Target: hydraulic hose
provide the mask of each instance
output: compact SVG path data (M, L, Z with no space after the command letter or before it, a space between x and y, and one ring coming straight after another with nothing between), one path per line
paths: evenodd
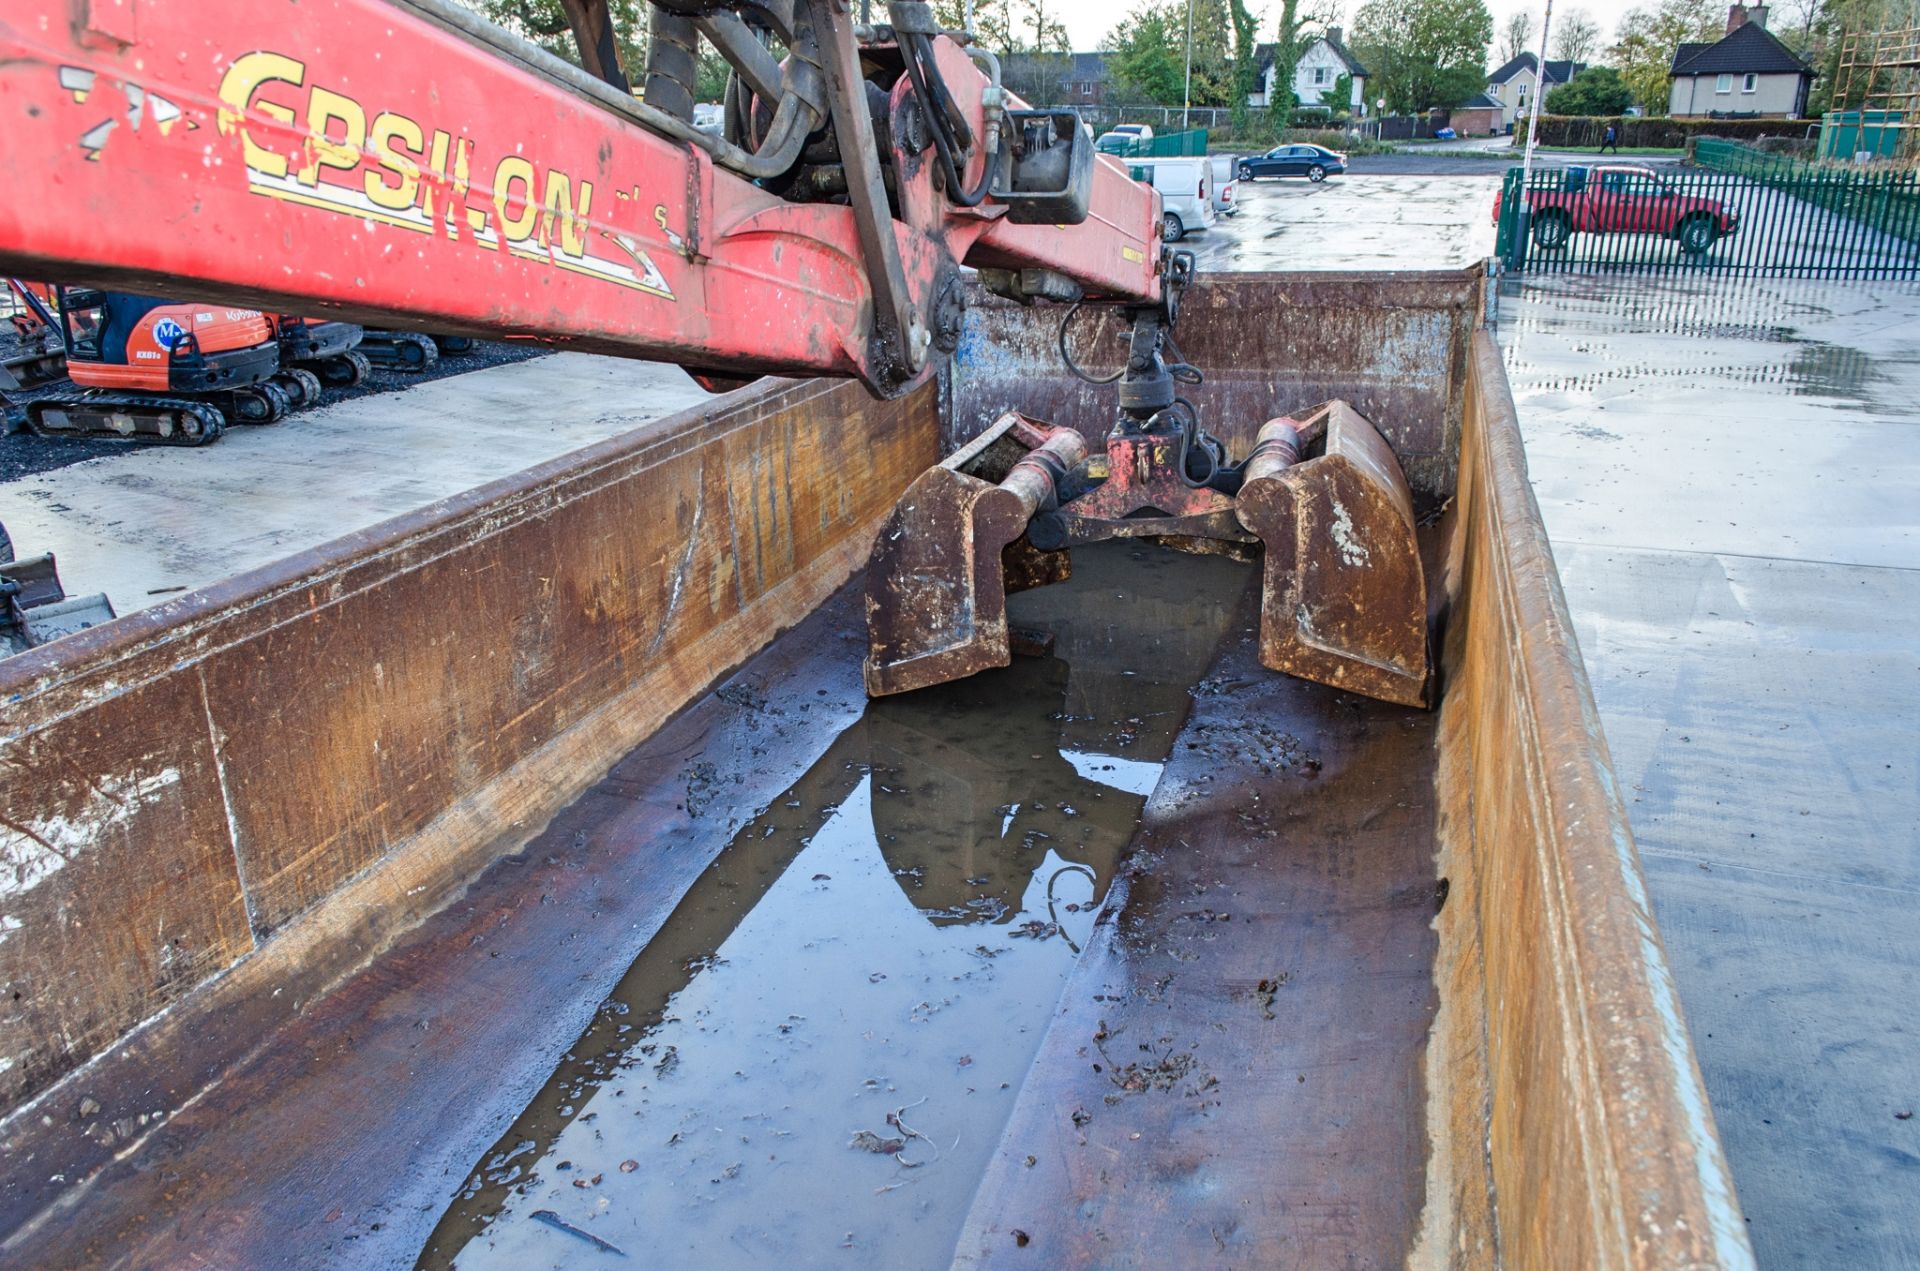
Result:
M933 58L930 42L925 35L908 35L903 59L916 95L918 106L927 122L948 183L948 200L958 206L973 207L984 201L992 180L992 162L985 163L978 186L966 192L954 157L948 119L939 99L930 91L927 74L920 63L923 56L931 63ZM936 66L932 72L933 80L939 80Z
M650 34L646 67L644 98L649 105L684 121L692 120L694 87L697 71L699 33L693 20L653 5L651 9Z

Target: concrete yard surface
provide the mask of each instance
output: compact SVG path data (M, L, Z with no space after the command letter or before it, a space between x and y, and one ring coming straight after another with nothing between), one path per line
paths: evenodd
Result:
M1587 276L1537 281L1501 301L1501 332L1532 471L1720 1131L1761 1266L1920 1266L1920 1117L1920 1041L1913 1013L1920 962L1920 562L1920 288L1913 284Z
M0 485L0 516L22 556L53 550L69 593L105 592L121 615L325 542L556 457L711 397L677 366L562 352L301 412L273 426L231 428L216 444L199 448L140 447Z
M1218 220L1211 230L1189 236L1177 246L1194 252L1199 271L1256 271L1461 268L1488 257L1495 241L1491 212L1504 168L1482 159L1464 175L1391 174L1334 176L1316 185L1300 177L1236 182L1237 215Z

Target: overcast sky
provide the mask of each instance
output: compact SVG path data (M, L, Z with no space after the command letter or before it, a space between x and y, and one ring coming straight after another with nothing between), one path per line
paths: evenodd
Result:
M1134 0L1053 0L1053 5L1067 28L1075 51L1091 51L1099 48L1103 38L1121 16L1133 7ZM1608 38L1620 13L1630 6L1629 0L1555 0L1556 18L1573 9L1583 9L1599 23ZM1544 0L1486 0L1494 17L1496 33L1509 14L1525 10L1534 14L1537 41L1538 17L1544 7ZM1270 41L1274 34L1272 23L1278 18L1279 4L1262 5L1255 3L1255 11L1262 12L1261 39ZM1346 0L1346 11L1349 18L1364 0Z

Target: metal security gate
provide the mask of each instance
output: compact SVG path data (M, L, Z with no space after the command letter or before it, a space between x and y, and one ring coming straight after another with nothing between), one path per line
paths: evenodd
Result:
M1519 227L1521 169L1509 169L1500 196L1496 253L1510 270L1534 273L1622 270L1709 274L1877 279L1920 278L1920 173L1819 166L1723 142L1701 140L1696 147L1696 167L1655 167L1623 162L1535 169L1529 189L1530 227L1523 240Z

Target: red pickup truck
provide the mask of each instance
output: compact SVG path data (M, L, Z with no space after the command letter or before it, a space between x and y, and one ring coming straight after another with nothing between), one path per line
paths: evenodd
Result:
M1565 246L1574 232L1602 234L1653 234L1676 240L1689 255L1706 252L1717 239L1738 230L1737 217L1716 199L1680 194L1647 168L1623 166L1566 167L1560 188L1531 190L1531 234L1535 247L1551 250ZM1496 195L1494 218L1498 224L1502 196Z

